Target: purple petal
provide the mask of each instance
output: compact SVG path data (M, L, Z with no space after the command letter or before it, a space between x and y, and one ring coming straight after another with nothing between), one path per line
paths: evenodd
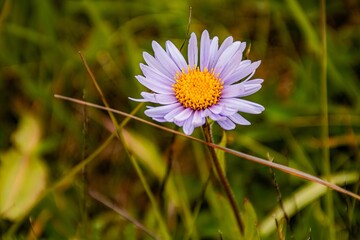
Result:
M204 30L201 37L200 50L200 69L202 72L206 68L208 69L209 60L210 40L209 34L207 30Z
M176 108L168 112L164 117L167 121L171 122L174 121L174 117L178 115L185 110L184 109L182 106L182 108L178 107L179 108Z
M235 42L230 46L222 53L217 62L214 68L216 73L221 73L226 65L227 65L233 56L235 54L236 54L240 46L240 42Z
M173 92L171 84L166 85L156 81L151 80L139 75L140 76L135 76L138 81L143 85L149 89L157 93L169 94L173 93Z
M241 64L242 60L243 52L245 44L246 43L241 43L238 50L236 52L231 58L226 66L225 66L220 75L222 79L224 79L228 78L229 75L233 74Z
M227 117L235 123L241 125L251 125L251 123L239 114L238 113L234 114L230 116Z
M211 106L208 108L208 109L215 114L218 114L222 111L223 107L222 105L216 104Z
M216 63L218 59L221 55L233 42L233 38L230 36L226 38L221 45L215 57L215 58Z
M184 121L183 130L186 135L191 135L194 130L194 125L192 124L193 116L192 114L188 119Z
M182 54L181 53L171 41L167 41L166 44L166 49L168 53L171 57L172 59L180 70L187 70L188 66Z
M192 33L189 41L188 48L188 60L190 68L195 68L193 67L197 66L198 58L198 52L197 41L196 34L194 33Z
M172 78L170 78L166 75L161 72L157 69L143 64L140 64L140 67L145 77L154 81L163 83L164 84L171 84L175 83L175 80Z
M219 114L215 114L211 111L208 109L206 109L203 111L203 115L201 116L205 117L209 117L213 120L215 121L224 120L227 118Z
M158 122L168 122L163 118L159 118L153 117L152 119Z
M164 118L165 115L171 111L177 108L182 108L182 105L179 103L173 103L175 104L164 105L166 106L153 107L146 110L145 111L144 113L148 116L154 118Z
M245 59L246 60L242 60L239 65L237 69L235 70L239 70L244 68L250 65L251 65L252 61L251 63L251 60Z
M245 97L253 94L260 90L262 86L261 84L245 84L245 92L240 95L236 96L237 97Z
M170 72L155 58L148 53L146 52L144 52L143 55L143 57L148 66L155 69L163 74L167 76L171 79L174 78L175 75Z
M210 45L209 54L209 61L208 68L210 71L213 67L214 69L215 62L216 64L215 57L216 56L218 49L218 37L214 37L211 41Z
M138 99L130 97L129 98L130 100L138 102L150 102L146 99Z
M230 76L226 78L222 79L226 85L229 85L242 79L255 72L255 71L258 67L260 65L261 61L256 61L247 66L241 68L237 70Z
M155 57L167 70L171 75L175 76L176 73L181 71L171 58L161 46L155 41L154 42L153 40L152 45L154 52Z
M201 116L201 114L202 116L201 111L194 111L192 123L193 126L196 127L202 126L205 122L205 118Z
M221 98L228 98L237 97L239 95L243 94L245 91L245 87L243 82L235 85L225 86L222 91L221 96Z
M185 121L180 121L174 120L174 122L177 126L182 127L183 126Z
M239 50L239 51L243 52L245 50L246 46L246 42L241 42L241 44Z
M179 115L174 116L174 119L177 121L184 121L190 117L193 112L194 111L190 108L185 108L183 111L178 114Z
M234 114L238 112L238 109L233 107L227 106L225 105L221 112L221 115L225 116L229 116Z
M236 126L231 120L227 119L226 120L218 121L217 122L223 129L227 130L231 130L235 128Z
M253 85L258 84L262 84L264 81L264 79L257 78L259 79L254 79L245 81L246 84L250 84L252 85L255 84Z
M249 113L254 114L258 114L262 112L265 108L262 106L256 103L242 99L230 98L226 99L221 99L221 103L229 108L235 109L241 112Z
M222 92L222 93L221 97L224 98L243 97L248 96L256 92L260 89L262 85L260 84L264 81L261 79L255 79L249 81L243 82L236 84L228 86L225 86Z
M145 100L149 101L150 102L166 105L164 104L170 104L178 102L177 98L172 94L158 94L154 93L142 92L141 94Z

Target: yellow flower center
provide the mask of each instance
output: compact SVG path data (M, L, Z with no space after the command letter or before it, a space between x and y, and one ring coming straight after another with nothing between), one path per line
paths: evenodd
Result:
M202 110L207 108L217 103L220 99L223 87L223 83L219 77L219 74L215 74L213 70L209 71L205 68L204 71L200 71L199 67L191 69L190 66L187 72L183 70L181 73L177 73L175 77L176 83L172 85L176 97L181 104L186 108L190 108L194 110Z

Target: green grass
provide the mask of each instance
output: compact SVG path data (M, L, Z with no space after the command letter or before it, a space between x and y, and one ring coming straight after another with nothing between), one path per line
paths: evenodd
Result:
M17 205L20 213L0 208L0 236L5 239L152 239L160 236L164 239L238 239L239 230L224 191L216 176L209 179L211 160L207 147L202 144L118 115L110 116L107 112L54 98L55 93L105 105L88 74L78 52L81 51L110 107L150 120L143 113L145 106L129 100L128 97L138 97L143 88L133 76L140 74L143 50L152 53L151 42L156 39L163 47L166 40L172 40L179 48L186 37L190 6L192 7L190 31L199 34L205 29L222 40L230 35L250 46L249 59L263 61L255 76L265 79L262 90L248 98L266 107L264 114L244 116L252 122L252 126L238 126L235 130L226 132L226 140L221 141L229 148L286 165L313 175L326 178L352 192L359 193L360 151L360 35L359 18L360 4L355 1L326 1L326 30L321 21L320 1L275 0L271 1L200 0L196 1L141 0L127 1L42 1L17 1L5 0L0 3L0 118L0 207L9 202ZM276 170L271 174L268 167L228 154L218 154L225 162L226 174L238 203L248 239L356 239L360 234L360 214L359 201L316 184ZM281 196L289 221L279 219L283 216L278 200ZM214 139L219 143L222 135L221 129L214 124ZM193 136L203 139L202 129L196 129ZM175 129L174 125L165 123L160 125ZM274 213L279 217L276 228ZM119 131L118 137L113 132L117 127ZM171 172L166 175L171 160ZM107 198L113 205L107 207Z

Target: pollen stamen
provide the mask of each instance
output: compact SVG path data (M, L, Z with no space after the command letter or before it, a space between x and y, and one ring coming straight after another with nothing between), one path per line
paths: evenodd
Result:
M203 110L217 103L220 99L223 87L223 83L219 77L219 74L215 74L213 70L209 71L205 67L204 71L200 71L199 67L193 68L188 67L188 71L182 70L182 73L178 72L175 77L176 83L172 85L176 97L181 104L186 108L190 108L194 110Z

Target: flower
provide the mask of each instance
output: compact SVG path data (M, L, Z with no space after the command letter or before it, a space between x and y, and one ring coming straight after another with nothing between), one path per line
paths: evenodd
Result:
M141 92L142 99L129 98L135 101L156 103L162 106L149 106L144 114L159 122L173 122L180 127L182 127L185 134L191 135L195 128L204 125L207 117L218 123L223 129L228 130L234 129L236 124L245 125L250 125L249 121L237 112L260 114L265 108L256 103L241 99L258 91L262 85L263 79L250 79L260 64L260 61L252 62L248 60L242 60L244 50L246 46L246 42L234 41L232 37L226 38L220 47L216 36L211 40L206 29L202 34L200 44L200 59L198 59L198 47L195 33L191 34L188 46L188 62L181 53L171 41L167 41L165 50L156 41L152 42L154 56L144 51L143 56L146 64L139 64L143 74L135 77L138 81L153 92Z

